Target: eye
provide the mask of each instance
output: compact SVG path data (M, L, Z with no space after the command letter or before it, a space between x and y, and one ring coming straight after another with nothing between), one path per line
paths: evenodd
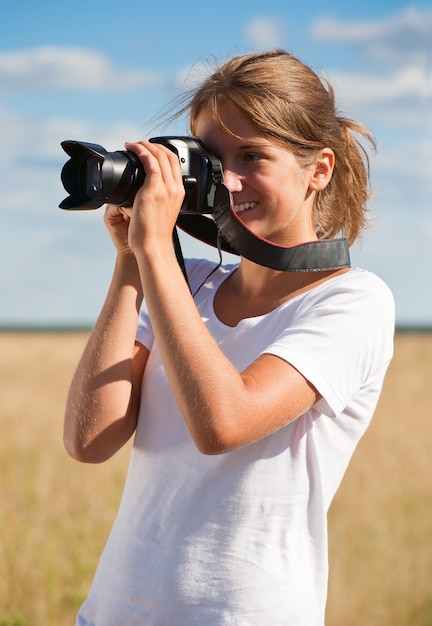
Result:
M259 160L263 158L263 156L257 153L246 153L244 156L244 160L250 162L254 162Z

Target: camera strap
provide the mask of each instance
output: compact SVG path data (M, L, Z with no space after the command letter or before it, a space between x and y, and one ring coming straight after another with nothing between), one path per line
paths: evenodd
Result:
M301 244L290 247L286 247L273 243L258 236L249 229L234 212L230 192L224 184L218 184L215 194L213 219L200 215L180 213L176 224L183 230L192 236L214 247L218 246L218 234L222 236L220 247L225 251L235 255L240 255L260 265L281 271L321 271L332 270L350 267L350 258L348 245L345 239L320 240Z

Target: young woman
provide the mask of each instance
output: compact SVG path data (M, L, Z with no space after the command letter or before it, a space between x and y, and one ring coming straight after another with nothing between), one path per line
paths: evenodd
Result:
M92 589L77 618L77 625L256 626L321 626L324 622L327 582L327 511L355 448L373 414L392 351L394 315L393 298L382 281L368 271L346 268L316 271L279 271L242 257L238 265L218 267L208 261L187 261L192 296L173 252L172 233L185 194L178 157L163 145L143 142L125 144L140 160L147 174L131 211L107 205L105 220L118 254L108 296L75 374L68 399L65 422L65 445L70 455L83 462L100 462L109 458L135 433L131 462L120 509L98 567ZM344 235L351 245L364 227L368 185L368 160L356 136L372 140L364 126L337 116L332 89L296 58L282 50L233 58L201 85L189 101L191 131L222 161L225 184L231 192L236 218L259 237L284 248Z

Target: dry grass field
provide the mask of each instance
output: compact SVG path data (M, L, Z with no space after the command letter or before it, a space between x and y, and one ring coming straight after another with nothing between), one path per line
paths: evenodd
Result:
M95 466L80 465L67 457L62 446L62 414L69 381L87 337L86 333L24 333L2 332L0 336L0 489L0 626L73 626L76 610L86 594L101 550L114 517L121 493L128 460L128 448L107 463ZM432 625L432 384L432 334L403 333L396 336L396 351L373 424L360 444L330 512L330 583L327 619L327 626L428 626Z

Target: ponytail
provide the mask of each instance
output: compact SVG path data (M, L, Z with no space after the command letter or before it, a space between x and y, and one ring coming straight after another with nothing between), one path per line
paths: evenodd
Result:
M367 202L371 199L369 155L364 146L365 141L369 143L372 149L376 149L374 137L367 127L358 122L342 117L338 117L339 129L339 140L334 142L332 148L335 153L335 164L332 177L327 187L317 194L314 208L318 238L333 238L339 234L343 235L350 245L361 236L362 231L368 226L367 211Z

